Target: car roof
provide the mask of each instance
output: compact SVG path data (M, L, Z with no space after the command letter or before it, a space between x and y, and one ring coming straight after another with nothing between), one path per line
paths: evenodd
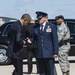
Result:
M0 26L1 28L2 26L14 23L15 22L7 22L3 24Z
M15 21L11 22L7 22L1 25L0 27L2 27L2 26L14 23ZM64 19L64 21L75 22L75 19ZM48 19L49 22L55 22L55 19ZM36 21L37 23L37 20Z
M64 19L64 21L75 21L75 19ZM48 19L48 21L55 21L55 19Z

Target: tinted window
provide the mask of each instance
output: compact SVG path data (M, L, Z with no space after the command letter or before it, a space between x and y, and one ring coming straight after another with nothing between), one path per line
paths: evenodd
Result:
M6 26L4 30L2 35L5 36L7 36L8 33L10 28L11 24L10 24Z
M67 24L70 30L71 34L75 34L75 22L67 22Z

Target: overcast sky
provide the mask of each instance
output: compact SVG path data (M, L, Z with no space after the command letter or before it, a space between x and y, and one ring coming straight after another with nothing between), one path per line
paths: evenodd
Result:
M35 12L38 11L42 11L48 13L48 17L51 18L55 18L55 16L60 15L62 15L66 18L74 18L75 20L75 0L0 0L0 16L10 17L15 18L20 18L22 14L24 14L26 12L30 14L32 16L36 17L36 16Z

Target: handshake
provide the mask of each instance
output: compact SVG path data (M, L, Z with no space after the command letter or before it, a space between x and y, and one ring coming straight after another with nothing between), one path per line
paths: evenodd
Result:
M27 37L27 38L23 40L24 45L25 44L27 43L31 44L32 43L30 39Z

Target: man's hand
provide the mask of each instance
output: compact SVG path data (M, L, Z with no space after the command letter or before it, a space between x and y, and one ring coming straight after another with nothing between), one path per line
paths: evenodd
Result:
M26 44L26 41L23 40L23 44Z
M58 56L59 55L55 54L54 53L53 58L57 58Z
M32 43L30 39L27 37L27 41L30 45Z

